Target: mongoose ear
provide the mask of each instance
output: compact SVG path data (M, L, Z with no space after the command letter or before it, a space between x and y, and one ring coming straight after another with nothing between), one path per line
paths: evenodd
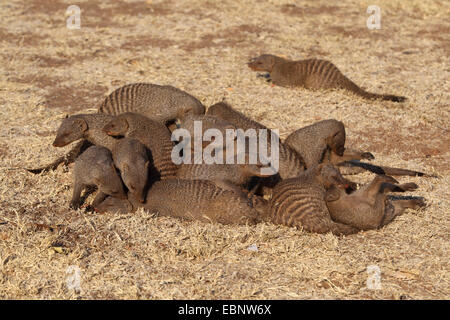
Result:
M337 187L334 186L332 187L326 191L325 200L325 201L330 202L337 201L340 197L340 192Z
M150 161L148 161L150 160L146 161L144 166L145 166L146 169L149 168Z
M183 119L185 115L189 113L190 112L192 112L193 108L191 107L182 107L184 108L180 108L177 113L177 119Z
M69 118L69 114L65 114L64 119L65 119Z
M87 122L83 119L76 119L75 122L76 124L80 130L82 132L86 131L88 128Z

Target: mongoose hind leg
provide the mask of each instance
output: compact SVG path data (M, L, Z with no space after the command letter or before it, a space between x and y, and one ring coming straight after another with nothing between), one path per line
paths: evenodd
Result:
M343 162L353 160L360 160L364 159L367 160L371 160L375 159L375 158L372 153L368 152L365 152L353 149L345 148L344 152L342 156L340 156L335 153L331 153L330 156L330 162L335 165L340 163Z
M407 208L413 209L417 209L426 205L425 199L421 197L416 197L411 199L400 199L396 200L392 199L387 200L386 205L384 218L380 226L380 227L385 225L389 223L397 216L402 215Z
M377 175L365 188L365 195L366 195L368 199L375 199L376 197L380 192L384 183L398 184L398 181L393 178L389 176L383 175Z
M389 192L400 192L413 191L418 189L418 185L414 183L410 182L411 183L398 184L400 185L389 183L383 183L381 187L380 192L386 193Z

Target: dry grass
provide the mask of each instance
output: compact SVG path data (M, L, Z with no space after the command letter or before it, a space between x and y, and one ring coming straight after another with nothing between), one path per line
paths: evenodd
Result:
M65 29L65 9L73 2L48 0L18 1L0 1L0 174L0 299L56 298L243 299L355 299L446 299L450 298L449 259L449 75L449 1L377 1L382 10L382 30L369 31L365 25L369 1L352 0L330 5L328 1L136 1L76 1L82 10L82 30ZM252 227L215 225L153 217L141 211L133 215L95 215L67 209L71 193L71 168L36 176L19 168L45 164L68 150L50 147L55 131L64 113L92 112L103 96L121 84L141 81L173 85L192 93L208 105L225 98L234 106L268 126L279 129L283 137L293 130L321 119L336 118L347 124L349 146L373 151L378 163L437 173L441 178L403 178L422 186L416 194L425 197L430 205L425 210L408 212L383 229L340 238L330 235L317 235L268 224ZM264 52L284 55L292 58L317 57L331 60L348 76L368 90L408 96L405 104L366 101L343 92L314 92L268 86L244 65L248 58ZM82 271L81 293L66 289L66 268L71 265L77 265ZM382 290L368 290L366 267L377 264L382 272ZM372 176L364 174L354 178L366 182ZM246 250L252 243L258 245L257 253Z

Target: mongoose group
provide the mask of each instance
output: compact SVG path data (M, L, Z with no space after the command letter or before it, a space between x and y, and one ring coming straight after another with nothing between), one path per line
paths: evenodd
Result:
M136 82L117 89L107 96L98 108L98 113L73 115L63 119L53 143L54 147L63 147L73 142L78 141L69 153L43 168L28 170L35 173L54 169L62 163L74 162L74 189L70 208L80 209L82 189L88 186L97 186L98 192L90 207L99 212L132 212L141 207L157 215L170 216L190 220L228 224L254 224L262 221L290 226L312 232L342 235L383 227L407 208L414 209L425 205L424 199L419 197L402 198L389 196L390 192L413 191L419 187L413 183L399 184L391 175L425 175L420 172L371 164L361 161L375 159L370 152L345 148L345 124L335 119L324 120L294 131L276 147L272 142L280 139L269 130L267 138L268 153L279 150L279 166L277 171L263 175L261 169L271 167L272 163L249 163L253 155L250 149L240 150L244 163L228 162L210 164L197 162L176 164L173 160L173 151L176 144L171 133L180 128L194 135L194 124L201 121L203 133L210 128L218 129L225 142L229 130L270 129L248 117L225 102L216 103L207 108L195 97L175 87ZM263 55L251 60L248 65L252 70L268 72L273 84L283 86L301 86L311 89L343 88L366 98L389 100L399 102L404 101L405 97L367 93L343 75L331 62L315 59L299 61L291 61L272 55ZM365 169L378 174L371 183L361 186L345 178L343 174L359 173ZM235 151L231 158L235 161L238 155L236 137L232 137ZM202 141L201 147L204 152L214 142ZM192 148L182 152L195 154Z

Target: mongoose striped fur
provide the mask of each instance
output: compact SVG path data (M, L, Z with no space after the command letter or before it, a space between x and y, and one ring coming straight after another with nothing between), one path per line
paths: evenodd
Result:
M190 220L196 220L204 222L215 222L225 224L254 224L267 218L266 204L263 202L258 202L258 206L252 207L247 198L242 194L220 188L210 181L202 180L167 179L159 181L154 183L149 190L144 204L140 203L129 193L128 203L116 199L108 198L95 209L100 212L109 211L116 211L123 212L131 207L135 210L140 206L152 213L162 216L167 216Z
M249 118L242 113L236 110L229 105L223 102L219 102L209 107L206 114L220 118L229 122L239 129L246 131L250 129L254 129L258 132L259 129L264 129L268 130L267 138L267 143L270 148L271 141L271 131L265 126ZM280 142L279 145L279 176L283 179L295 177L305 170L305 166L304 159L294 150L289 146ZM269 150L268 154L270 154Z
M71 208L78 209L81 204L80 197L81 193L86 186L98 186L98 193L93 201L92 206L96 206L100 203L109 195L123 199L127 198L122 182L113 162L111 152L106 148L98 146L90 146L84 153L79 156L75 162L74 169L74 183L73 196L70 205Z
M205 108L201 102L191 95L184 91L169 85L160 85L148 83L135 83L128 84L117 89L107 96L103 102L98 108L98 112L107 114L118 115L122 113L129 112L139 113L144 115L151 119L161 122L165 124L170 121L175 120L182 109L185 113L200 114L205 114Z
M303 172L300 176L282 181L275 186L272 197L269 203L270 216L273 223L299 228L310 232L321 233L333 232L333 234L340 235L350 234L358 232L357 228L344 224L336 222L332 220L325 202L326 190L335 185L345 188L349 181L343 178L337 169L329 164L321 164Z
M150 179L153 180L165 179L175 177L177 169L176 165L172 162L171 154L173 146L170 133L166 126L143 115L136 113L127 112L114 117L109 123L104 126L103 132L111 136L124 136L129 138L133 138L138 140L148 148L152 165L157 169L157 176Z
M424 199L419 197L407 199L399 199L395 200L388 198L388 192L401 192L415 190L418 186L413 183L407 183L398 185L396 180L388 176L377 175L371 182L352 193L348 194L341 188L334 186L327 191L325 199L328 209L333 220L337 222L352 226L361 230L378 229L392 221L397 216L402 214L406 208L410 208L415 209L425 205Z
M387 100L397 102L402 102L407 99L401 96L371 93L364 90L357 85L352 81L342 74L340 70L330 61L318 59L310 59L294 61L286 59L270 54L264 54L251 60L248 64L251 70L269 72L272 83L279 86L288 87L304 87L307 89L345 89L355 94L367 99L376 99Z

